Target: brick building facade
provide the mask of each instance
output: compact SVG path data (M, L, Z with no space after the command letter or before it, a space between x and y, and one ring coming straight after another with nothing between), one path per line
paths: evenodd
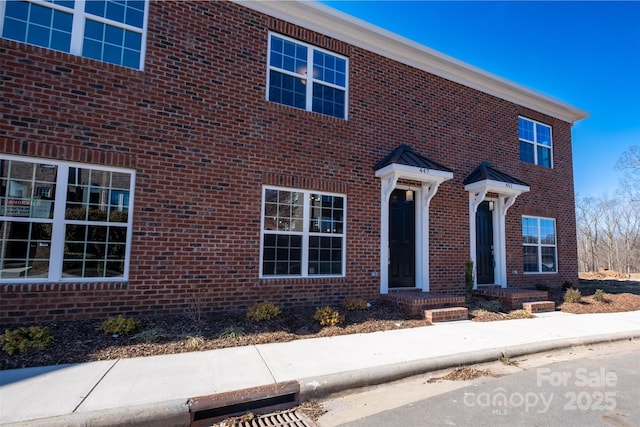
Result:
M0 68L0 200L0 323L34 322L124 314L180 313L196 300L212 310L241 309L266 298L284 306L335 303L354 296L373 300L394 289L415 288L428 292L463 294L465 262L475 260L477 286L530 287L578 280L571 138L571 124L587 115L581 111L318 4L303 2L133 2L120 13L107 1L102 11L90 10L79 0L44 6L24 2L1 9ZM51 16L49 39L35 36L40 15ZM63 42L67 20L69 44Z

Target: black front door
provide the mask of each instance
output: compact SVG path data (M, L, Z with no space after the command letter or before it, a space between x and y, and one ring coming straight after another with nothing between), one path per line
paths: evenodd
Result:
M390 249L388 288L409 287L415 287L415 205L413 201L406 201L406 190L394 190L390 198L389 233L389 251Z
M494 269L493 246L493 229L492 212L490 209L489 202L485 201L478 206L476 217L476 271L478 284L494 284Z

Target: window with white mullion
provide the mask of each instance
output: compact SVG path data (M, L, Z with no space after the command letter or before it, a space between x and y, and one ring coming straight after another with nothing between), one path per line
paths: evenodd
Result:
M148 17L148 0L123 3L109 0L103 1L87 1L83 0L50 2L41 0L25 0L21 1L0 2L0 35L5 38L27 43L137 69L141 69L145 52L146 32Z
M550 168L553 168L553 157L552 130L550 126L521 116L518 119L520 150L520 157L522 161Z
M134 171L90 165L76 164L13 156L0 156L0 280L16 281L33 280L58 281L121 280L128 278L132 231L133 188L135 177Z
M524 266L523 268L525 273L557 273L558 269L557 264L557 245L555 225L555 220L550 218L522 216L522 223L523 246Z
M263 187L263 194L260 277L315 277L344 275L345 255L345 236L344 232L345 200L344 196L305 190L299 190L277 187Z
M276 34L272 33L269 36L268 72L267 81L267 100L274 102L343 119L347 119L347 96L348 62L347 58L303 42Z

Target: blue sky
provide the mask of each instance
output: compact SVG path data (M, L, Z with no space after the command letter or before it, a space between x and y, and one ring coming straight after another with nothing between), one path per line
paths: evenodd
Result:
M502 77L577 107L590 113L589 117L575 124L573 132L574 171L576 192L582 196L614 195L621 174L613 169L621 153L633 145L640 145L640 2L550 1L529 2L463 1L440 2L424 1L322 1L327 5Z

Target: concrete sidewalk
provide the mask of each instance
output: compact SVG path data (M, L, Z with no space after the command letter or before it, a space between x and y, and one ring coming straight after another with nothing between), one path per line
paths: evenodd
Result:
M290 381L298 381L302 400L322 396L333 392L392 380L434 370L498 359L503 354L511 357L570 346L625 339L640 339L640 311L634 312L574 315L557 312L541 314L536 318L482 323L467 321L444 323L419 328L311 339L191 353L0 371L0 425L58 426L85 425L97 426L190 425L188 399L197 397Z

